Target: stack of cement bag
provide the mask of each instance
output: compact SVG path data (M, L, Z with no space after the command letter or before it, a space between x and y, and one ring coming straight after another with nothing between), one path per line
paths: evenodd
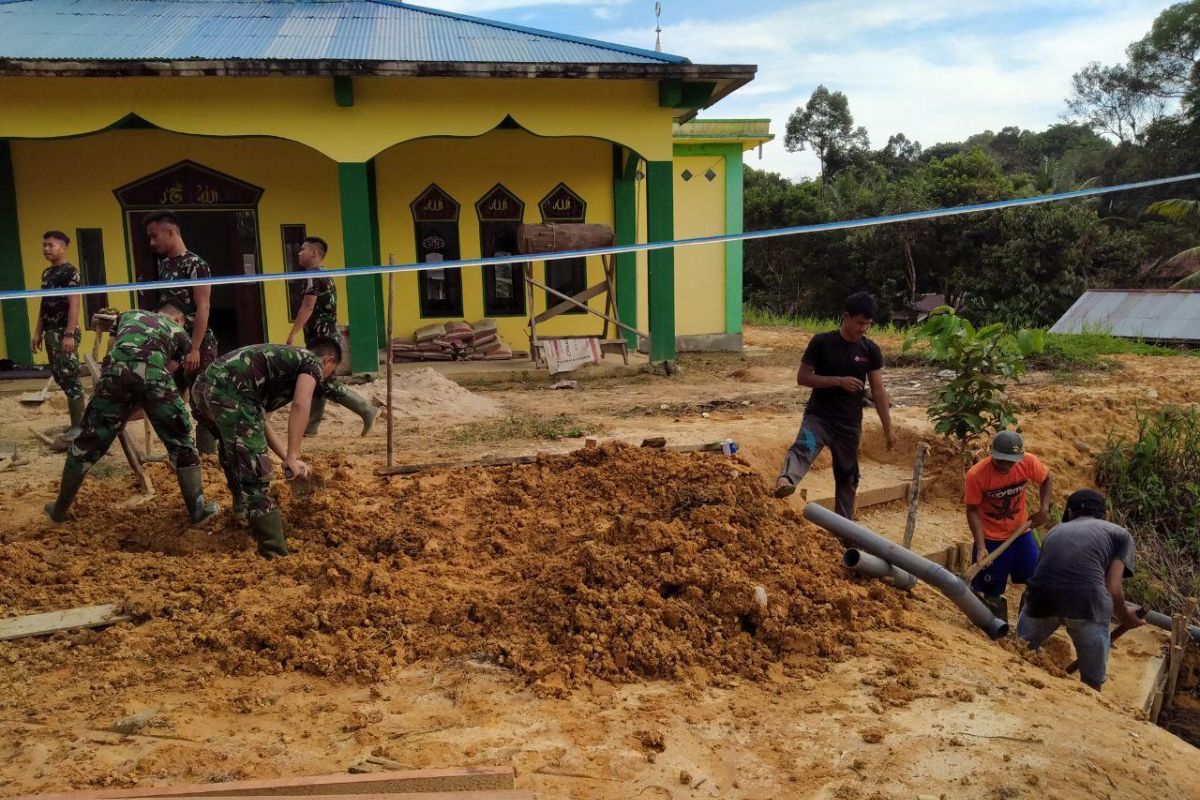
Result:
M392 354L394 362L425 361L463 361L508 360L514 358L513 350L498 337L496 322L486 319L473 323L457 321L427 325L417 329L412 337L397 337L391 343Z

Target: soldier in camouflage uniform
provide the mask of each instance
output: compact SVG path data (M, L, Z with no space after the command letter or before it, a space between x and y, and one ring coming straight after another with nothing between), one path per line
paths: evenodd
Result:
M314 275L301 282L302 302L286 341L288 345L292 345L298 333L302 330L306 347L310 347L319 339L326 338L341 342L337 324L337 295L333 278ZM331 378L320 390L314 400L306 435L315 435L323 416L326 401L330 400L358 414L363 422L362 437L369 433L379 413L379 407L370 403L341 382ZM328 249L327 243L319 237L312 236L305 239L297 255L297 262L303 270L315 273L321 269Z
M209 323L211 289L210 285L159 290L158 303L170 301L181 307L185 314L185 328L192 341L192 346L183 364L188 385L205 368L217 359L217 342ZM152 250L158 255L157 276L159 280L185 280L211 277L211 269L204 259L188 249L181 235L177 217L169 211L158 211L147 216L144 222ZM204 430L197 430L197 441L200 453L211 454L216 452L216 444Z
M67 397L71 426L61 440L58 450L65 450L67 443L77 435L84 410L84 393L80 378L80 366L77 351L80 338L78 323L81 302L79 294L66 297L44 297L41 301L37 324L31 343L31 350L35 353L39 351L44 340L52 376ZM53 230L43 234L42 251L49 265L42 274L42 289L80 287L80 277L77 268L65 259L70 240L64 232Z
M167 450L169 459L175 470L191 524L200 525L218 512L218 506L205 500L202 487L202 470L192 438L190 424L176 381L180 365L191 349L191 342L182 326L184 312L170 301L160 307L160 313L138 310L127 311L117 319L113 347L105 360L100 377L83 417L81 432L70 446L57 499L44 508L54 522L63 522L87 472L106 452L133 412L140 406Z
M234 502L235 515L245 514L260 557L269 558L288 555L280 511L268 491L273 470L268 448L283 460L286 473L305 478L311 470L299 457L313 398L341 362L341 346L332 338L313 341L310 350L279 344L250 345L226 354L205 370L192 385L191 403L195 419L215 435L219 443L219 455ZM282 442L266 422L266 414L290 404L287 443Z

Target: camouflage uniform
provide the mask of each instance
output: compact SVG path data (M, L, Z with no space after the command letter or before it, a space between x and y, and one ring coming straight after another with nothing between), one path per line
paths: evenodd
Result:
M78 349L80 341L80 331L77 325L73 333L77 349L68 355L62 351L62 341L66 334L69 301L66 295L42 298L39 313L47 355L52 376L69 399L82 399L84 394L80 378L80 365L78 357ZM81 285L79 273L76 267L68 262L55 266L49 266L42 274L41 285L43 289L77 287Z
M321 360L317 355L297 347L277 344L263 344L244 347L222 356L199 376L192 387L191 403L196 420L218 437L220 458L236 507L243 507L251 518L266 515L277 507L267 491L273 470L264 433L265 414L283 407L292 401L297 380L303 374L311 375L320 387L323 381Z
M208 264L199 256L190 250L179 256L161 258L158 262L157 272L159 280L186 280L211 277L211 270ZM169 300L179 306L185 313L185 327L188 335L193 336L196 309L192 287L160 288L158 298L159 303ZM200 350L201 364L201 371L217 359L217 341L210 325L206 331Z
M104 362L101 375L84 415L81 432L70 447L67 464L85 472L106 453L130 414L140 405L166 448L172 465L177 469L200 465L199 457L193 441L190 423L174 377L167 367L169 361L182 362L191 348L191 342L185 330L166 316L143 310L133 310L121 314L116 323L113 347Z
M304 338L306 347L311 348L315 340L322 338L329 338L340 344L341 340L336 318L337 298L336 287L332 278L313 276L301 283L301 296L313 295L316 299L313 311L303 329ZM336 379L332 378L321 387L320 396L341 405L351 390Z

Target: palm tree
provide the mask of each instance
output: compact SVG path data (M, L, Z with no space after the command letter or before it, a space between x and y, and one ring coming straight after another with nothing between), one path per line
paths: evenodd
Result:
M1176 222L1184 222L1200 220L1200 201L1187 199L1170 199L1155 202L1146 207L1145 213ZM1181 262L1189 262L1193 265L1200 263L1200 245L1177 253L1166 262L1166 266ZM1199 269L1171 286L1170 289L1200 289L1200 271Z

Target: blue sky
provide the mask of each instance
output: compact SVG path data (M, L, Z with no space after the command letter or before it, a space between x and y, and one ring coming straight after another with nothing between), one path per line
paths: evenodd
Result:
M1013 124L1037 130L1062 119L1072 74L1091 60L1112 63L1122 60L1126 45L1144 35L1154 18L1171 3L1160 0L937 0L799 0L791 3L774 0L662 0L663 49L702 63L751 63L760 66L757 79L701 116L770 118L778 140L765 148L762 162L752 155L749 164L795 177L816 174L817 164L809 153L787 153L780 142L788 115L820 84L847 93L856 122L867 127L876 148L898 131L927 145ZM416 4L648 48L654 44L654 0L417 0Z

